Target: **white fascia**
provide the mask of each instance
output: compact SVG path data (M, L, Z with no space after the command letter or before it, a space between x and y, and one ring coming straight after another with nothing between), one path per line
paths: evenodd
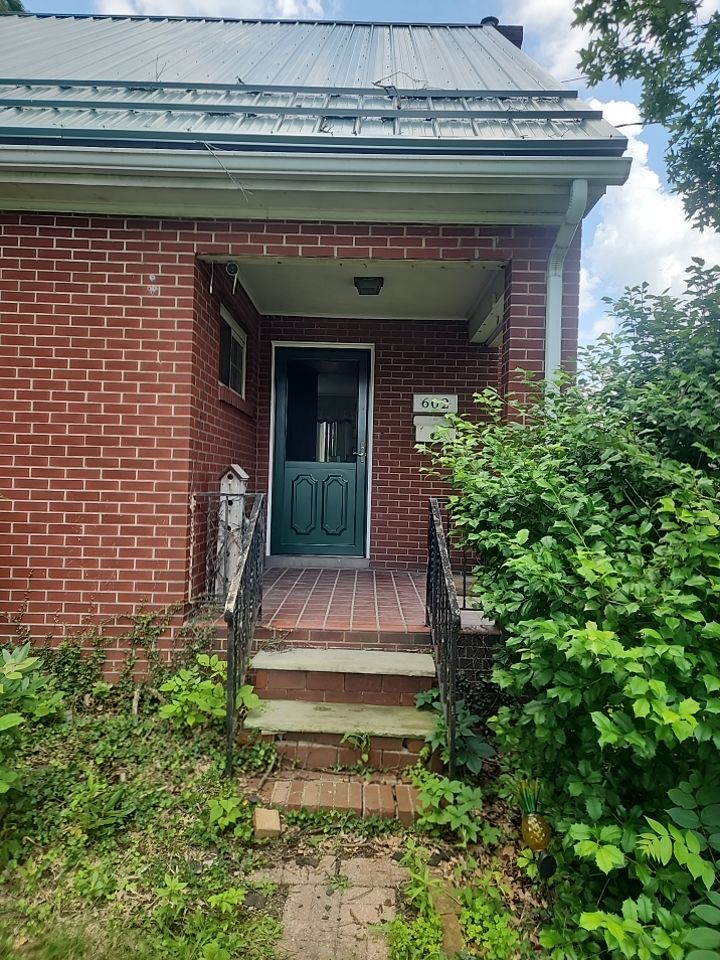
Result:
M58 143L52 146L4 145L0 153L0 209L195 217L293 218L320 203L315 219L363 219L408 222L476 222L481 199L488 196L488 223L563 223L570 181L583 178L589 185L589 206L598 200L608 185L624 183L629 173L630 160L622 157L522 156L406 156L236 152L212 150L165 150L138 148L75 147ZM465 212L465 197L475 202Z

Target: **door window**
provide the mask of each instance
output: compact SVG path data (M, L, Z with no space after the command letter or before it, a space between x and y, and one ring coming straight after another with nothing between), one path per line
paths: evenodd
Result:
M286 461L327 463L354 462L357 449L359 362L347 360L291 358L288 362L287 377L287 406Z

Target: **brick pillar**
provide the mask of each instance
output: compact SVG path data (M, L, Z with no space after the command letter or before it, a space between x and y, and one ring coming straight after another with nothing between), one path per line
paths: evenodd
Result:
M506 277L503 338L501 358L500 390L510 405L511 400L521 400L527 396L528 388L524 380L524 372L529 371L538 379L542 379L544 366L545 302L545 261L541 264L531 263L527 265L538 269L524 270L525 264L513 260L507 266Z

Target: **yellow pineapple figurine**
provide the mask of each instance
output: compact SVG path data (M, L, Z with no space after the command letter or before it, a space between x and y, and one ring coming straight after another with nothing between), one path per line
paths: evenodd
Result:
M526 845L535 852L545 851L549 844L552 833L550 826L544 816L538 813L538 804L540 792L540 782L536 780L523 780L518 785L517 791L519 803L523 812L521 827L523 839Z

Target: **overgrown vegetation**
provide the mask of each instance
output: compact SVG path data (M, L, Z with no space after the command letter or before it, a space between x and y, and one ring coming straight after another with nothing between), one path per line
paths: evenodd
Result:
M102 960L122 954L133 960L272 960L279 931L273 890L254 891L248 876L257 865L262 851L253 841L251 802L222 776L221 740L212 726L216 714L204 711L188 735L185 710L174 712L178 730L157 712L158 695L146 698L147 710L140 709L132 688L111 686L100 679L100 656L80 657L80 644L66 643L47 656L32 656L29 645L2 649L0 661L0 864L4 869L0 893L0 955L11 960ZM267 762L267 751L250 744L239 751L239 767L252 768ZM65 697L57 687L60 679L84 694Z
M431 876L427 861L427 852L410 840L401 862L408 869L409 879L404 891L404 895L408 908L408 915L396 917L388 926L391 960L445 960L445 955L442 949L442 923L432 896L433 890L437 883Z
M500 711L495 726L507 768L545 781L546 806L557 837L553 850L558 860L553 919L542 939L553 960L592 957L687 960L714 960L720 952L720 896L715 862L720 850L720 388L720 273L695 262L688 272L687 294L679 298L652 295L645 285L629 291L612 306L621 331L584 354L581 375L545 396L539 393L508 423L499 397L489 392L477 398L484 424L455 419L456 438L445 442L436 460L459 491L451 504L454 526L483 559L474 579L484 610L506 628L506 648L494 678L516 701Z

